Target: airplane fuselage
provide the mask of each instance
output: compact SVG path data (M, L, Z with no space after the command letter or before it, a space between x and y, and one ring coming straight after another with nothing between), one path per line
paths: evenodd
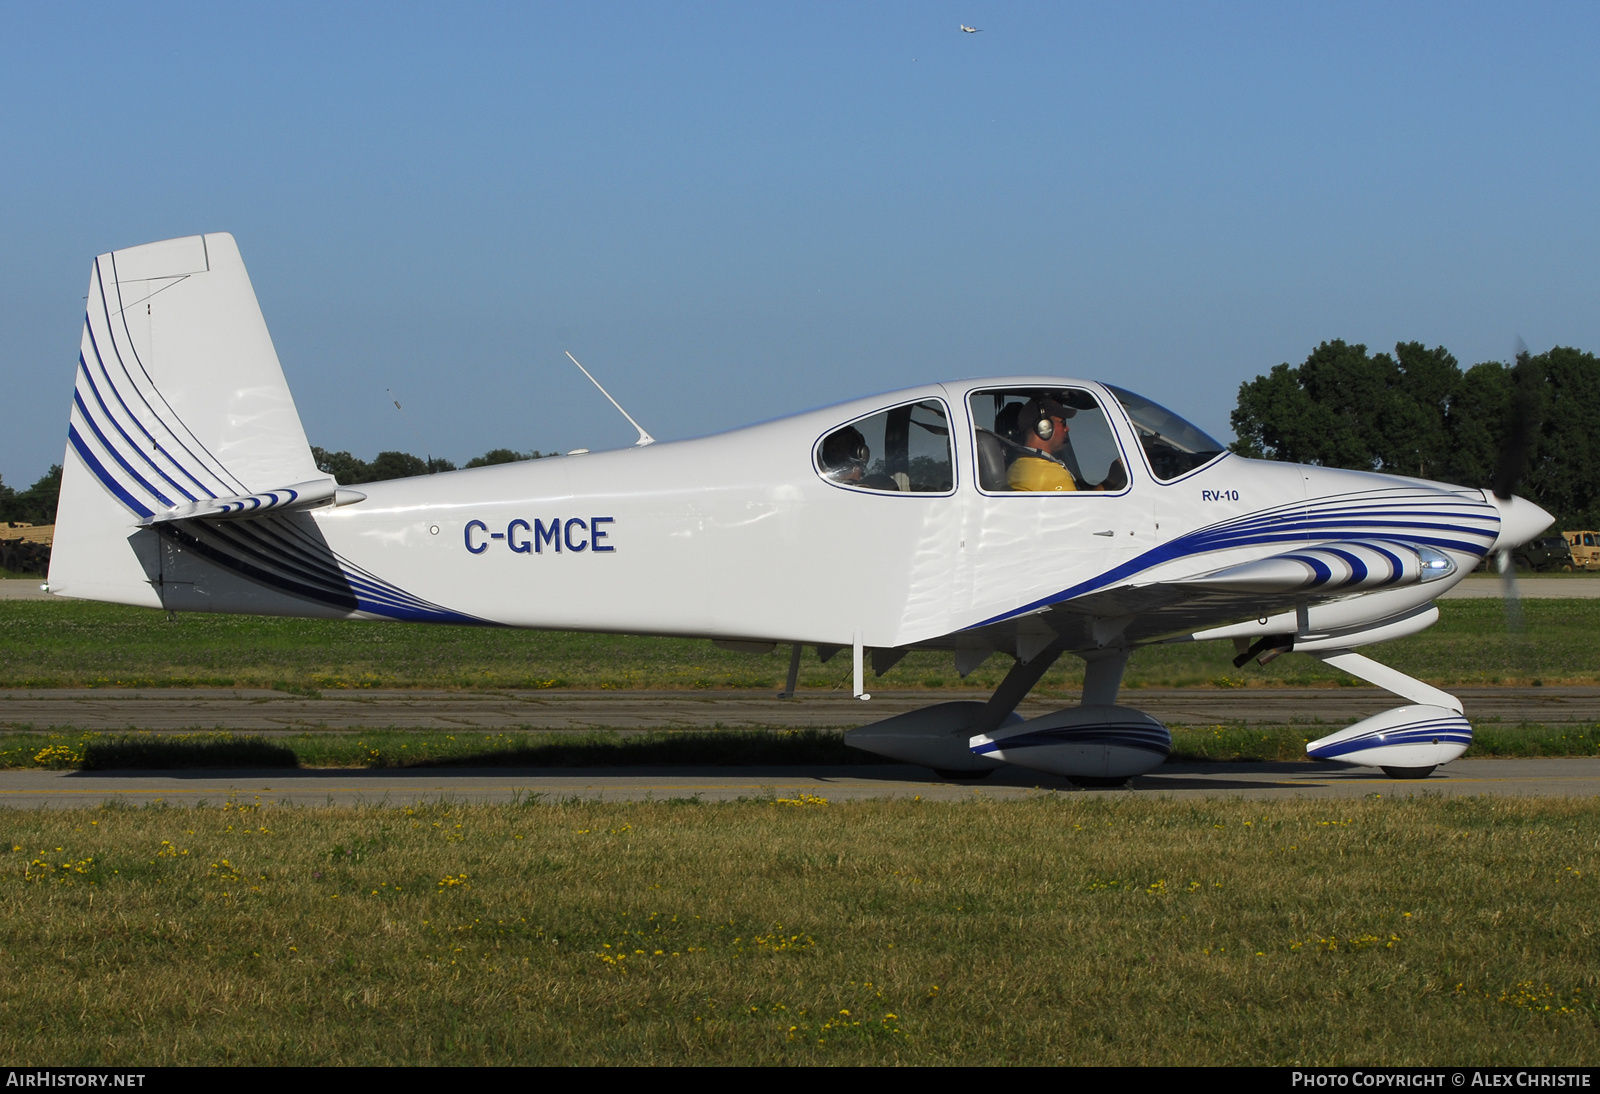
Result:
M972 437L963 415L968 389L1084 384L1058 378L1016 377L910 389L705 438L361 485L364 502L284 517L324 540L332 555L432 606L415 612L357 592L355 605L324 604L317 614L474 621L516 626L888 647L961 644L953 635L1120 582L1173 580L1281 551L1284 545L1383 531L1372 507L1386 499L1428 515L1403 514L1406 535L1434 539L1469 571L1495 538L1496 517L1480 492L1362 473L1247 460L1230 453L1172 483L1157 481L1146 467L1130 425L1110 415L1129 475L1123 489L1055 494L987 493L977 488ZM944 493L872 493L841 488L820 476L812 459L818 437L877 408L920 399L940 399L951 415L956 475ZM150 601L175 610L285 612L291 602L168 536ZM1185 548L1188 537L1265 512L1276 515L1248 536ZM1391 615L1438 594L1438 586L1393 591L1380 614ZM1216 623L1240 615L1236 607L1217 610Z

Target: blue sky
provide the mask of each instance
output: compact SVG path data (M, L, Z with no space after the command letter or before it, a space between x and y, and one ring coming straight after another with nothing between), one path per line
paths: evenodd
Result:
M0 476L20 487L61 459L89 262L97 252L172 236L226 230L238 238L312 443L369 456L388 447L464 460L491 447L556 449L624 446L634 434L560 355L570 348L659 439L693 436L897 386L964 376L1036 371L1113 380L1165 402L1225 438L1238 384L1333 337L1385 348L1402 339L1447 345L1465 364L1507 357L1518 333L1537 351L1557 343L1600 350L1600 7L1592 4L1009 4L931 2L916 4L0 5Z

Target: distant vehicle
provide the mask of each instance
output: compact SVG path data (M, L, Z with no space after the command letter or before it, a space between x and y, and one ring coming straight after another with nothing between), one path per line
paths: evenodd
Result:
M28 522L0 522L0 569L15 574L46 575L49 565L54 529L53 525L37 526Z
M1514 561L1518 569L1523 570L1571 572L1574 568L1574 554L1564 534L1536 538L1514 554Z
M1591 530L1561 532L1570 548L1573 567L1586 570L1600 569L1600 532Z

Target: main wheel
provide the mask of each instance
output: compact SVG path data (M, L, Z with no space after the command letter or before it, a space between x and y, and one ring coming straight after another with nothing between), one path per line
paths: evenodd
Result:
M1386 766L1382 768L1383 772L1392 779L1407 780L1417 780L1427 778L1437 765L1411 768Z

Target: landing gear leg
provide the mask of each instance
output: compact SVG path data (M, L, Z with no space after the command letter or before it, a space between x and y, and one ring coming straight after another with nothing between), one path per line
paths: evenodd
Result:
M1373 764L1394 780L1425 780L1440 763L1451 762L1470 742L1470 726L1462 716L1464 708L1459 698L1347 649L1308 652L1315 658L1378 686L1416 705L1383 713L1306 746L1312 758L1334 759L1363 766ZM1410 760L1412 765L1402 766L1383 762L1385 758Z
M987 734L998 728L1015 709L1042 677L1054 664L1064 650L1059 643L1052 643L1025 662L1019 660L1008 673L970 727L969 735Z
M1310 651L1310 656L1388 691L1415 704L1438 706L1464 714L1463 705L1457 697L1406 675L1394 669L1349 650L1330 650L1326 651Z
M1120 686L1131 651L1125 647L1114 646L1077 654L1085 661L1085 676L1081 700L1083 706L1099 705L1112 706L1116 704ZM1067 776L1070 783L1083 788L1103 788L1124 786L1130 777Z
M1086 663L1084 682L1081 701L1082 705L1115 705L1125 670L1131 651L1125 647L1110 647L1078 653Z
M792 645L790 661L784 690L777 694L777 698L783 699L794 698L797 690L798 677L801 661L801 646L798 642Z
M998 728L1056 661L1063 651L1059 643L1052 643L1028 661L1015 664L970 728L970 735L987 734ZM1086 662L1081 704L1110 706L1115 704L1130 652L1126 647L1115 646L1079 654ZM1113 786L1125 783L1127 778L1111 779L1093 777L1073 778L1072 783L1084 786Z

